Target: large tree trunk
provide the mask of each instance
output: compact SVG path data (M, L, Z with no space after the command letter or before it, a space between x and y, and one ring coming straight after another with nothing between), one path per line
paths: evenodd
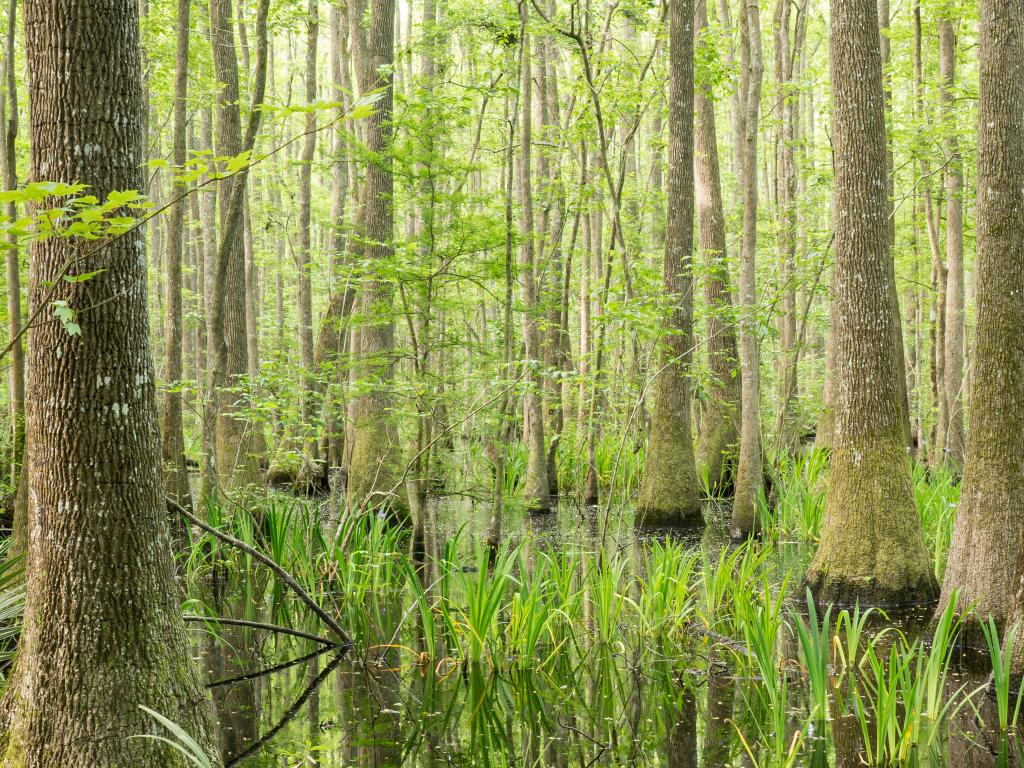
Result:
M408 499L402 482L401 452L390 389L394 376L394 351L393 290L390 279L371 273L363 288L361 299L362 309L374 317L373 323L362 328L355 352L359 355L362 378L373 380L373 389L359 397L353 404L353 436L348 489L348 502L351 508L390 507L397 522L407 523L409 519ZM393 87L390 71L394 58L394 0L372 0L370 26L365 37L365 57L357 56L360 93L381 90L375 111L364 123L367 148L374 158L367 166L356 230L362 242L363 255L373 270L382 268L393 255L394 210L392 206L393 180L389 155L392 133L391 122ZM355 42L362 37L359 29L349 29Z
M520 230L519 263L522 283L523 315L523 332L527 365L524 377L523 411L524 415L524 434L527 450L527 463L524 493L527 508L534 512L547 512L551 508L544 434L544 426L541 393L542 377L534 368L542 359L540 348L539 311L532 190L531 186L532 112L532 72L527 0L519 0L521 44L520 61L520 126L517 182L520 208Z
M961 393L963 382L964 311L963 202L962 198L963 172L953 105L955 81L955 65L956 43L953 20L946 18L939 20L940 60L940 96L945 109L946 126L945 151L948 161L945 177L946 193L946 255L945 328L943 359L944 369L943 387L947 416L944 433L939 436L945 449L944 460L955 466L961 466L964 456L964 430Z
M665 325L667 332L655 381L656 393L637 514L638 523L650 525L685 525L702 524L699 478L697 474L690 422L690 365L692 357L693 319L693 280L692 269L694 194L693 140L694 20L692 0L671 0L669 11L669 58L667 212L663 269L664 291L671 311Z
M27 597L24 630L0 725L0 764L7 768L101 768L181 766L181 757L161 743L127 737L152 731L152 720L138 708L143 704L174 720L206 749L214 742L208 702L200 683L180 614L161 479L154 371L149 342L144 233L139 228L105 244L55 236L32 244L31 297L33 307L59 299L76 311L80 332L72 337L60 323L40 323L31 330L28 365L31 396L27 429L31 456ZM130 0L29 0L25 3L31 138L31 180L85 183L102 200L113 191L143 189L143 99L140 73L138 4ZM62 281L72 261L75 273L99 272L84 284Z
M834 431L828 496L820 546L805 579L817 599L826 602L894 605L933 599L937 589L914 500L902 421L901 392L906 390L893 339L894 307L891 300L894 272L890 254L885 185L886 141L876 0L835 0L831 8L830 57L833 88L833 136L835 179L833 206L835 241L832 314L834 353Z
M985 191L977 197L977 320L970 406L970 425L960 500L940 603L940 610L958 589L961 607L973 606L981 617L991 616L1001 624L1006 618L1017 584L1012 575L1024 521L1024 499L1020 491L1024 476L1019 440L1024 431L1024 259L1024 59L1024 7L1019 0L983 0L981 17L978 140L978 189Z
M694 160L699 243L704 267L704 299L708 309L707 332L708 363L711 375L707 408L703 418L696 453L697 467L708 478L713 493L727 493L732 489L739 432L740 397L740 377L732 375L737 365L737 346L733 302L729 278L724 208L722 198L714 103L710 85L701 83L695 93ZM697 0L697 34L707 26L706 2Z
M166 378L169 390L165 393L162 432L162 454L164 473L164 486L168 496L175 504L192 509L192 498L185 458L181 389L178 383L183 378L183 336L182 269L185 209L188 201L182 200L173 205L169 214L166 264L167 270L166 297L167 313L165 323L166 345ZM174 166L181 167L186 161L186 125L190 0L178 0L178 6L172 152ZM184 194L184 185L174 185L172 196ZM173 528L177 535L179 529L176 524Z
M757 180L758 171L757 154L758 120L762 72L759 8L756 0L742 0L741 31L742 90L744 95L744 138L742 166L743 206L743 230L740 266L740 351L742 396L740 450L731 523L731 538L742 539L757 530L759 500L763 484L763 466L760 418L760 359L758 334L756 280L757 214L758 199Z

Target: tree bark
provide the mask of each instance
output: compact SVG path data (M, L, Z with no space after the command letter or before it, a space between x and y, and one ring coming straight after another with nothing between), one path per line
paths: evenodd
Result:
M225 266L223 277L220 269L211 270L208 344L211 373L223 362L223 370L208 391L207 398L214 398L214 408L209 409L213 418L204 418L204 428L214 430L215 464L216 480L223 489L258 482L260 477L259 460L253 451L253 423L237 413L246 403L231 390L241 385L248 373L248 357L245 291L245 263L242 239L241 205L237 222L231 228L232 204L236 187L245 183L245 173L219 181L220 210L218 258L224 250ZM216 78L219 85L217 119L217 155L233 158L243 150L239 101L238 63L235 49L230 0L210 0L210 32ZM212 311L216 303L223 304L223 313ZM222 348L224 360L219 360Z
M392 166L389 154L392 135L391 119L393 98L393 82L390 70L394 62L394 0L371 0L370 26L365 37L365 57L356 56L360 93L380 90L382 95L375 105L375 111L364 123L367 149L374 159L367 166L356 226L363 257L371 265L361 298L362 309L370 314L372 322L362 328L356 350L359 356L362 378L372 380L372 389L353 402L353 434L347 499L351 509L390 507L394 522L409 523L408 499L401 482L401 452L390 387L394 377L394 353L393 288L390 280L373 273L393 257L394 212L392 205L393 185ZM349 30L355 42L363 37L362 30L354 28Z
M947 416L945 433L940 436L943 441L945 462L955 467L962 466L964 455L964 430L961 394L963 383L964 307L963 204L962 196L963 174L954 107L956 41L953 20L944 17L938 21L940 48L940 97L947 123L944 146L948 161L945 177L946 193L946 255L945 328L943 359L944 373L943 387Z
M183 404L180 382L183 377L183 335L182 268L186 199L173 204L169 213L166 264L167 269L165 334L166 338L166 377L168 389L164 397L163 423L161 432L164 485L167 495L175 504L192 510L192 497L186 465L182 410ZM174 166L181 168L186 161L187 82L191 0L178 0L175 83L174 87L172 157ZM178 517L175 512L172 516L172 530L179 539L176 544L184 544L184 536ZM173 185L172 198L184 194L185 185Z
M832 6L830 40L835 188L833 200L835 263L833 272L834 412L835 424L826 512L818 550L805 578L818 601L852 605L895 605L935 599L937 588L915 505L905 445L900 397L906 386L893 342L894 307L891 298L894 280L887 220L885 116L876 0L836 0Z
M9 339L14 342L10 352L10 364L8 372L12 446L11 483L18 483L25 444L25 363L23 342L18 338L22 325L20 263L17 236L11 232L7 237L6 260L7 320ZM17 0L9 0L4 51L4 84L3 99L0 103L0 128L3 132L2 154L0 154L0 169L4 190L13 191L17 186L16 144L18 129L17 85L15 73L15 37L17 10ZM10 201L4 205L4 214L13 221L17 216L16 202ZM15 531L16 547L21 541L23 532Z
M532 85L533 78L527 0L518 0L521 38L520 65L520 118L518 172L516 176L520 211L519 267L522 285L523 313L523 330L526 364L523 401L524 421L524 436L527 448L527 462L524 497L528 510L535 512L549 512L551 507L549 488L541 392L542 378L534 368L542 359L540 348L539 313L533 203L531 180L532 126Z
M208 752L215 738L207 699L191 654L178 602L161 477L154 369L149 342L144 232L139 228L103 243L58 237L32 242L31 303L62 299L75 311L80 333L72 336L57 322L40 322L30 331L28 437L31 456L27 597L23 633L0 724L0 764L6 768L111 768L125 766L180 767L181 756L157 741L125 737L153 731L152 719L138 708L143 704L174 720ZM32 181L82 182L101 200L114 191L143 189L143 95L140 70L138 4L131 0L28 0L24 5L29 84ZM63 282L70 261L72 273L99 272L84 283Z
M694 209L694 135L693 131L694 55L694 17L692 0L672 0L669 9L669 62L667 204L666 233L663 267L664 292L669 306L655 386L656 392L637 513L637 523L644 525L702 525L700 483L697 473L690 422L690 384L693 330L693 285L692 264Z
M741 57L745 131L742 162L743 210L743 230L740 266L740 352L742 397L740 447L730 534L733 539L741 539L757 531L759 502L763 485L763 466L760 418L760 357L758 336L756 280L757 216L758 197L757 180L758 173L757 152L758 120L762 72L759 8L756 0L743 0L741 19Z
M311 111L305 114L305 132L299 166L298 195L297 308L302 401L301 405L304 459L309 462L319 464L318 444L310 428L315 414L317 393L313 380L315 376L314 355L311 271L312 265L311 199L312 195L312 173L316 147L317 112ZM311 104L317 99L317 54L319 31L318 0L308 0L306 26L305 67L305 103Z
M981 618L990 616L1003 625L1020 581L1013 579L1014 560L1021 561L1020 533L1024 528L1024 498L1020 493L1024 470L1018 439L1024 431L1024 339L1019 331L1024 325L1024 74L1024 5L1018 0L982 0L980 24L980 79L977 160L977 319L970 408L970 425L961 493L940 603L940 610L958 589L961 607L973 606ZM1017 617L1022 618L1018 594Z
M704 300L708 309L707 330L707 353L711 379L709 387L707 409L703 418L696 453L698 472L707 478L713 494L728 494L733 486L739 430L741 382L737 372L738 362L733 300L728 269L727 243L716 130L715 106L710 86L700 82L695 92L694 161L699 242L704 268ZM707 27L706 2L697 0L697 35Z
M789 382L797 379L791 375L791 369L797 365L798 348L797 329L796 206L796 175L794 143L796 128L796 96L793 85L794 58L791 50L790 29L790 0L777 0L773 23L774 31L775 109L780 111L776 142L776 206L778 213L779 280L781 297L780 330L778 371L779 375L776 440L779 451L793 453L798 445L798 414L795 407L797 393L790 391Z

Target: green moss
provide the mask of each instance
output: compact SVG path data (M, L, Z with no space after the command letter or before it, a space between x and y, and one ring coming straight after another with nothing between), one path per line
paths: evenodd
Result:
M652 433L647 462L642 480L640 497L637 507L637 524L644 526L690 526L703 524L701 485L696 471L692 448L686 444L671 446L658 441Z
M408 526L412 523L411 512L402 475L401 456L394 430L388 428L387 421L383 419L371 420L356 427L348 479L348 503L351 508L372 511L385 511L390 521L398 525Z
M855 604L891 607L933 602L938 597L938 589L914 500L910 470L900 436L893 436L868 446L835 446L832 453L829 489L820 546L805 578L805 583L817 600L847 606Z

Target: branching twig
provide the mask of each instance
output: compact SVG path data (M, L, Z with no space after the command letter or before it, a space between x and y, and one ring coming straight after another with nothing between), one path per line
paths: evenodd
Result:
M335 619L310 596L287 571L272 559L246 543L209 525L187 510L168 496L167 501L168 505L195 525L225 543L249 555L265 565L287 586L292 589L300 600L311 610L343 641L343 645L349 648L354 647L351 638Z

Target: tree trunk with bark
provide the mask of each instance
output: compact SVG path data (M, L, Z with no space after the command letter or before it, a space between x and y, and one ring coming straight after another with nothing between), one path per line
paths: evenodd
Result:
M531 184L532 124L532 92L533 78L527 0L519 0L519 8L521 43L520 60L520 119L518 172L516 176L520 209L520 223L519 266L522 285L523 315L523 330L526 364L523 401L524 419L524 434L527 450L527 463L524 487L524 498L528 509L533 512L549 512L551 507L541 391L542 377L535 367L541 362L538 289L532 189Z
M980 79L977 158L977 319L970 408L970 425L961 493L940 603L940 611L959 589L958 603L965 609L972 605L982 619L990 616L1003 625L1019 582L1013 578L1013 568L1021 550L1019 539L1024 526L1024 466L1018 442L1024 431L1024 326L1024 5L1018 0L982 0L980 27Z
M313 165L316 147L317 112L311 111L305 115L305 132L299 166L298 193L297 309L298 313L298 334L302 389L301 413L303 428L302 452L305 461L319 464L318 444L310 428L315 414L317 394L312 380L315 376L312 299L312 225L311 218ZM318 0L309 0L307 8L305 59L305 102L311 104L317 99L317 54L319 31ZM309 474L308 469L301 474Z
M186 463L182 410L183 400L179 383L183 377L183 333L182 270L185 212L187 201L183 199L173 204L169 213L166 264L167 269L165 334L166 340L166 377L168 389L164 397L163 423L161 432L164 485L169 499L187 509L192 510L192 497ZM182 167L186 161L187 82L191 0L178 0L175 83L173 114L172 160L175 167ZM172 512L172 529L176 536L183 533L176 512ZM184 185L174 185L172 197L183 195L186 191Z
M757 186L758 167L757 156L758 121L762 73L759 7L756 0L743 0L740 26L741 38L742 85L744 112L744 137L742 165L743 209L743 229L740 265L740 358L742 383L740 451L735 488L730 535L735 539L742 539L757 531L759 502L763 485L763 465L760 417L760 359L757 316L756 269L758 191Z
M953 20L945 18L939 21L940 62L940 96L947 122L944 147L948 162L945 177L946 211L946 254L945 327L943 358L944 372L943 388L947 415L945 433L939 436L943 441L945 461L955 467L961 466L964 458L964 429L961 391L963 383L964 305L965 299L964 280L963 209L962 191L963 174L954 107L956 40Z
M891 300L894 278L887 221L885 116L876 0L836 0L832 6L830 40L835 188L833 202L835 265L833 269L834 413L835 422L827 503L820 545L805 579L818 601L852 605L895 605L935 599L937 588L914 499L902 420L901 391L905 391L904 374L893 342L894 308Z
M401 449L395 416L392 412L393 394L390 389L394 377L395 333L393 317L393 288L390 280L372 273L382 267L393 257L394 210L392 205L393 179L389 154L392 135L391 119L393 99L393 83L390 69L394 61L394 0L371 0L370 25L365 36L365 57L356 56L360 93L380 90L382 96L375 104L375 111L364 123L367 149L374 159L367 164L356 228L363 256L372 270L362 289L361 307L373 320L362 328L356 349L362 377L372 380L372 389L353 402L353 432L348 489L349 508L389 508L396 523L409 523L408 499L402 482ZM351 29L354 40L362 37L361 30Z
M671 0L669 11L669 62L667 203L666 234L663 267L664 290L669 304L669 315L655 382L656 392L637 513L638 524L647 525L703 525L701 511L701 487L696 467L690 420L690 366L692 358L693 320L693 279L692 270L694 195L693 93L694 89L694 17L692 0Z
M223 302L223 313L209 312L208 355L212 362L217 360L220 347L225 350L222 380L216 383L207 394L216 406L213 419L205 419L204 428L216 431L214 440L216 480L223 490L260 481L259 457L254 454L253 424L238 412L246 405L233 390L242 384L249 371L246 315L245 262L242 238L242 215L238 216L234 232L228 233L235 187L246 182L243 174L218 181L219 205L219 251L225 250L225 271L222 277L217 269L211 270L208 301L212 310L213 303ZM243 150L238 73L230 0L210 0L210 32L216 78L219 86L216 119L217 155L233 158ZM210 363L211 372L217 367L215 362Z
M10 482L18 483L25 444L24 428L25 410L25 364L24 347L19 335L22 329L20 260L17 235L11 232L7 237L6 261L7 321L9 338L12 343L8 373L11 426L12 463L10 469ZM13 191L17 186L16 144L18 129L18 109L15 61L15 38L17 11L17 0L9 0L6 36L4 50L4 74L3 99L0 103L0 128L3 132L2 154L0 154L0 170L4 190ZM17 216L17 204L9 200L4 207L4 214L13 221ZM23 531L16 531L15 546L20 546Z
M27 433L32 457L25 618L17 660L0 714L0 764L6 768L109 768L135 766L178 768L182 758L162 743L125 736L152 732L152 719L138 708L143 704L174 720L209 753L215 739L209 707L181 619L161 477L154 370L149 341L144 233L140 228L107 242L58 237L33 242L30 290L33 307L61 299L75 312L80 331L73 336L58 322L39 323L31 331L28 362L31 397ZM84 182L100 200L116 191L144 188L143 95L139 62L139 6L130 0L29 0L24 5L29 84L32 181ZM67 283L64 275L99 271L86 282Z
M696 453L698 471L708 478L712 493L719 495L731 492L734 480L741 400L740 377L735 373L738 363L733 301L728 268L726 231L716 131L715 108L710 86L702 83L695 90L694 161L699 244L704 267L704 297L708 312L706 345L711 379L709 387L707 409L703 417ZM706 2L697 0L697 34L707 27Z

